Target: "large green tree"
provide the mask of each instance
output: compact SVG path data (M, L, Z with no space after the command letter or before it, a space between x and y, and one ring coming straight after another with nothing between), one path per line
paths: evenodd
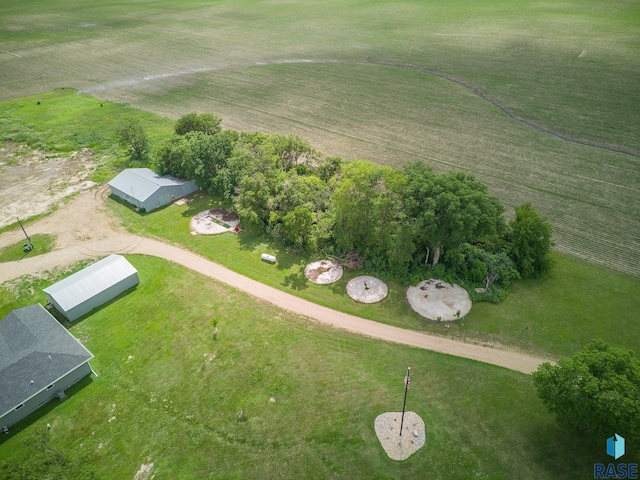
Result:
M444 248L456 248L464 243L473 242L480 237L506 231L506 225L502 215L504 208L497 197L489 195L486 185L476 180L474 176L459 172L453 172L438 174L422 162L417 161L406 165L405 170L407 181L404 191L404 202L414 241L418 251L426 253L425 262L431 251L433 255L432 265L437 265Z
M234 132L224 131L211 135L196 130L182 135L173 135L157 148L154 153L154 164L158 172L162 174L170 174L195 181L200 188L210 194L223 194L218 189L222 183L217 177L227 168L227 160L232 155L236 138Z
M295 167L299 161L312 159L316 154L315 150L311 147L309 143L294 135L271 135L270 140L273 146L273 152L280 159L281 165L284 170L289 170Z
M198 114L193 112L184 115L177 120L175 125L174 130L177 135L184 135L190 132L199 132L211 135L215 135L221 131L221 118L215 115L208 113Z
M336 175L331 207L334 223L334 235L337 248L341 252L356 251L361 254L366 261L374 262L376 266L398 270L409 263L413 249L410 237L406 231L406 225L402 202L402 193L407 180L404 174L390 167L382 167L366 161L352 161L344 164L340 172Z
M559 360L557 364L543 363L533 375L533 381L539 396L545 405L556 417L559 424L564 428L581 433L585 433L597 440L603 440L616 433L622 435L633 449L640 449L640 362L632 351L597 340L595 340L569 358Z
M516 265L523 278L536 278L542 273L548 270L551 264L550 252L551 244L552 227L547 219L539 215L533 208L531 203L527 202L520 206L515 208L516 216L509 224L510 228L508 253Z
M141 122L138 118L129 118L121 123L117 129L117 136L119 144L123 147L128 149L133 159L142 160L149 149L149 145L147 136Z

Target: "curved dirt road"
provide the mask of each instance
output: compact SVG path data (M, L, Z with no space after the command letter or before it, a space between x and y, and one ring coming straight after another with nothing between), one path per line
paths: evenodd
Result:
M133 253L151 255L170 260L287 310L339 329L369 337L475 360L526 373L534 372L541 363L547 360L517 352L486 347L403 329L368 320L324 307L266 285L239 274L187 250L155 240L126 233L117 229L101 208L102 198L99 192L87 192L79 196L49 217L30 225L28 229L30 234L42 232L57 233L61 228L67 232L71 228L77 234L65 237L61 231L57 248L48 254L0 264L0 283L27 274L35 274L54 267L89 258L95 258L112 253ZM0 247L19 241L22 232L8 232L0 236ZM84 228L79 218L74 221L74 215L83 210L91 220ZM101 224L102 229L95 228L97 224ZM89 194L94 197L94 202L90 200Z

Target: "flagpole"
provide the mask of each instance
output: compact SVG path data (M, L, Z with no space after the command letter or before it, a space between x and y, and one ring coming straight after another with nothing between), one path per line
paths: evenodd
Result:
M409 390L410 380L410 367L408 367L407 373L405 379L405 390L403 406L401 421L400 432L400 436L402 436L402 432L404 419L406 403L408 388Z

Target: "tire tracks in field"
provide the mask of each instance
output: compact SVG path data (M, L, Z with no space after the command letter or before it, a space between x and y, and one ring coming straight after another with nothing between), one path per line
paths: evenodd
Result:
M630 156L640 159L640 153L627 148L573 137L560 132L517 115L482 91L471 84L450 75L409 64L379 61L369 59L361 60L317 59L285 59L279 60L229 64L213 67L208 67L175 72L150 75L137 79L121 80L97 85L80 90L80 92L90 94L114 88L130 86L152 81L201 73L206 73L237 68L293 64L318 64L327 63L383 66L415 71L450 82L463 88L482 100L499 110L509 118L519 123L535 130L555 137L566 142Z

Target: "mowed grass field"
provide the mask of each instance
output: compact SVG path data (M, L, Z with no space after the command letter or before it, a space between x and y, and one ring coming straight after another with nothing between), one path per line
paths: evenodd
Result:
M256 1L137 1L125 3L39 0L2 6L0 30L0 100L67 86L174 118L193 110L220 114L229 128L299 134L325 153L395 165L420 157L439 170L458 169L474 173L510 208L528 200L554 223L557 250L634 275L640 275L640 220L638 214L640 186L640 84L637 80L640 55L640 4L632 1L574 0L558 3L529 0L515 3L501 0L480 3L471 0L435 1Z
M99 376L72 387L65 403L53 402L12 428L11 436L0 435L0 460L27 461L21 440L50 426L51 445L86 454L88 461L104 479L133 478L142 465L153 463L153 479L199 478L230 479L328 478L553 479L588 478L595 462L608 462L603 443L591 444L562 432L537 398L529 376L496 367L345 334L291 315L171 263L148 256L126 256L139 271L140 286L69 327L96 357L91 363ZM427 445L403 463L390 460L382 450L372 424L379 413L401 410L404 386L402 381L407 365L413 368L407 407L422 416L426 425ZM15 308L45 300L40 289L70 272L59 272L45 280L23 279L0 287L0 317ZM212 322L218 320L219 335L214 341ZM242 410L246 421L237 421L237 413ZM635 455L627 454L627 462L635 461Z

